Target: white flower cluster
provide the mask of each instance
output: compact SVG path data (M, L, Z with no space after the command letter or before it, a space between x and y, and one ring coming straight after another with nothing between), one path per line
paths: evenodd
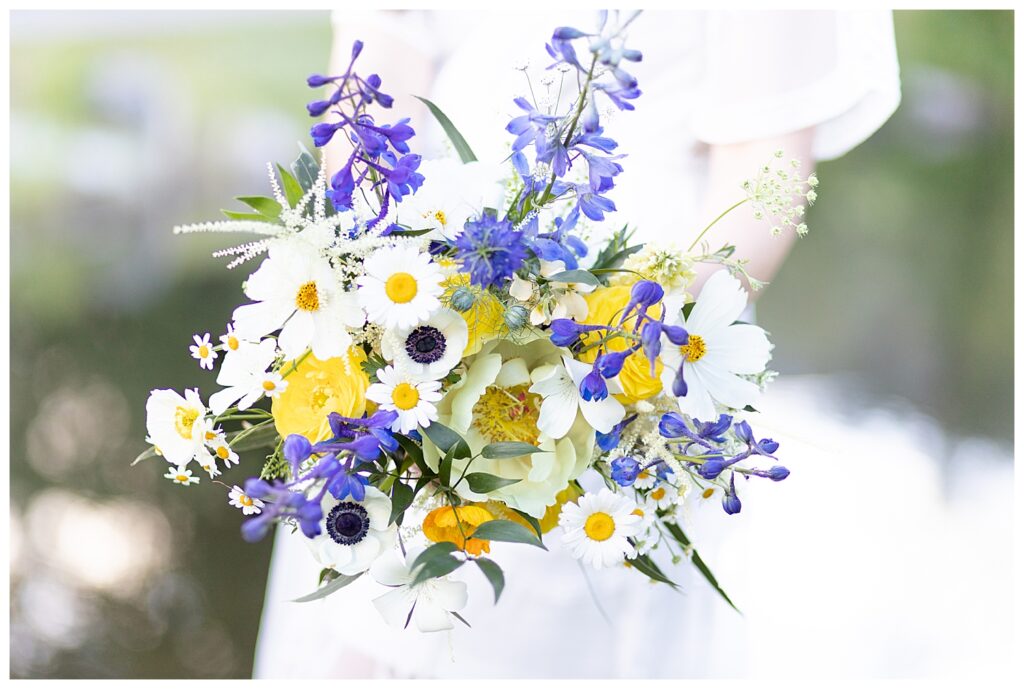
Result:
M813 173L805 178L799 174L800 160L791 159L787 167L776 167L773 162L763 166L755 177L744 181L742 186L754 210L754 217L759 220L766 219L772 223L771 232L774 237L780 235L786 227L793 228L799 237L805 235L808 228L802 220L805 213L805 200L807 205L813 204L817 197L818 178ZM776 161L782 159L785 154L779 149L773 156Z

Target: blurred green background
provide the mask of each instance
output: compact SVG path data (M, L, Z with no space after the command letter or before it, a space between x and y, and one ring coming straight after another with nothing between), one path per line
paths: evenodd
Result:
M199 372L185 351L191 332L219 333L240 295L240 275L229 273L208 252L225 245L222 237L170 235L174 224L210 219L234 195L264 193L266 160L290 161L308 126L304 75L325 68L331 29L326 12L33 13L12 14L11 109L11 672L13 677L248 677L250 671L271 544L245 545L220 490L181 490L161 478L163 466L126 466L144 446L144 403L150 388L199 386L206 398L213 378ZM808 217L812 230L759 304L759 319L774 335L777 368L785 374L821 373L838 382L849 414L865 408L915 409L935 417L950 438L982 437L1008 447L1012 441L1013 12L897 12L896 27L904 90L902 106L876 136L840 160L820 165L821 195Z

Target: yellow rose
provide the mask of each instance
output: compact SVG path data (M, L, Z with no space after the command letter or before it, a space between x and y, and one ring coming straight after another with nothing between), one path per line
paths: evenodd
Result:
M468 326L468 341L462 357L470 356L479 352L484 343L498 336L504 326L503 307L496 297L488 291L470 287L476 299L470 308L460 314ZM441 302L448 304L457 288L469 285L469 275L462 273L454 273L444 281L445 292Z
M283 393L272 401L272 411L276 428L282 437L292 434L301 434L314 443L332 437L327 414L335 412L347 417L361 417L366 409L365 393L369 385L369 378L360 365L367 358L361 349L354 347L349 350L347 362L339 356L322 362L310 353L291 374L292 363L286 363L281 370L282 375L286 375L287 387Z
M655 375L650 376L650 363L639 349L627 358L618 378L625 394L615 395L620 402L628 404L655 396L662 390L661 375L663 366L660 360L656 362ZM586 296L588 315L582 323L591 324L616 325L631 297L631 285L616 285L597 289ZM613 351L621 351L627 348L629 341L621 337L610 340L607 344L607 349ZM580 355L578 359L592 364L598 353L598 349L594 348ZM603 334L602 332L584 333L581 339L586 344L598 341ZM635 321L635 316L626 321L624 326L631 329Z

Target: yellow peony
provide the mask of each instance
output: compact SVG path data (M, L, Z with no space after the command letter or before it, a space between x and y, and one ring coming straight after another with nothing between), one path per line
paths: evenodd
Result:
M471 287L476 300L468 310L460 313L468 327L468 342L463 355L465 357L478 353L484 343L498 336L504 327L503 307L496 297L488 291ZM442 302L448 304L457 288L469 285L469 275L462 273L454 273L443 282L445 290Z
M490 541L469 538L480 524L494 519L488 510L476 505L468 504L456 507L446 506L431 511L424 519L422 526L424 536L434 542L453 542L460 548L473 555L479 556L483 552L490 552Z
M660 359L656 364L654 377L650 376L650 363L639 350L627 358L618 379L625 394L615 396L619 401L628 404L655 396L662 390L661 375L663 367ZM630 299L631 285L616 285L598 289L586 296L588 308L588 317L582 322L589 324L616 325ZM608 341L607 348L612 351L623 351L630 343L625 338L616 338ZM598 349L594 348L580 355L578 359L592 364L598 353ZM586 344L598 341L603 334L599 332L583 334L582 341ZM632 328L636 317L626 320L625 327Z
M288 386L282 394L273 400L272 411L276 428L283 438L292 433L303 435L313 443L332 437L327 417L329 413L336 412L347 417L361 417L366 410L365 394L369 384L369 378L360 365L367 358L361 349L354 347L349 350L347 365L343 358L337 357L322 361L309 354L291 374L292 363L286 363L281 370L282 375L287 375Z

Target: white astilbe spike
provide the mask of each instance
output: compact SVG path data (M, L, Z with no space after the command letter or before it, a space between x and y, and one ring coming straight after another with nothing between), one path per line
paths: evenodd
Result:
M284 208L289 208L289 205L279 186L276 173L271 162L267 162L267 169L271 187L275 200Z
M314 221L322 221L326 216L325 201L327 180L326 155L322 155L317 177L312 187L312 191L315 192L314 200Z
M256 257L268 250L269 246L270 240L259 240L234 247L213 252L212 256L218 258L228 256L236 256L227 266L228 269L232 269Z
M245 232L263 235L277 235L282 230L281 226L270 222L248 221L214 221L175 226L173 230L173 234L184 234L204 232L211 232L230 233Z

